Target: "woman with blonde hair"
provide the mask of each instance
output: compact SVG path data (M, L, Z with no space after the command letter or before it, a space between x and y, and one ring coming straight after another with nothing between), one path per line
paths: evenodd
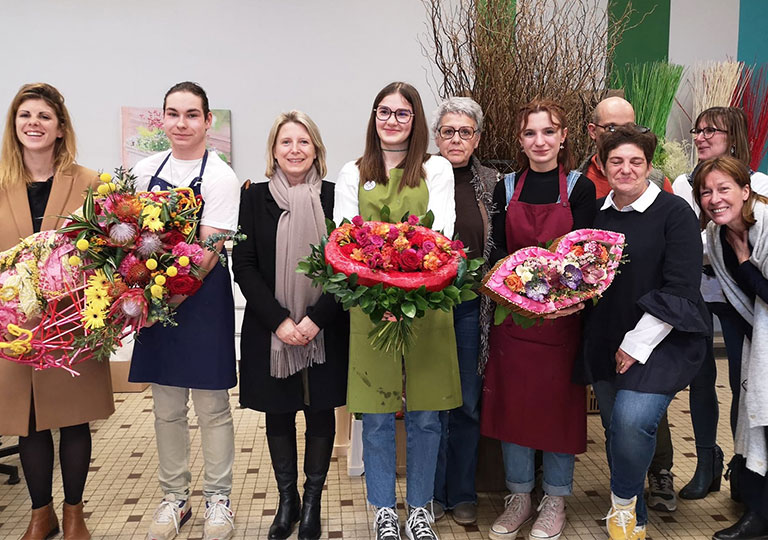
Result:
M310 255L310 244L318 244L326 231L325 220L333 215L334 184L322 180L326 173L325 148L317 126L305 113L295 110L278 116L271 129L267 144L267 182L252 184L241 197L240 226L248 238L234 247L234 277L247 301L242 329L240 375L240 404L245 407L266 412L267 441L279 493L278 507L268 538L287 538L299 520L299 539L317 539L321 534L320 511L321 496L332 453L335 430L334 408L345 404L348 357L348 317L331 295L321 293L306 276L294 272L300 258ZM297 488L297 448L295 415L302 410L306 423L304 466L305 477L303 506Z
M59 524L54 509L52 494L54 448L51 430L57 428L60 433L59 455L64 489L63 530L65 540L91 538L84 521L82 498L91 457L90 421L106 418L114 412L109 364L91 359L77 365L78 378L59 368L37 371L31 367L0 359L0 435L19 435L19 451L24 475L32 502L32 516L23 540L43 539L59 532ZM6 250L27 236L39 231L56 229L62 226L63 216L81 207L85 190L98 182L97 172L75 164L76 147L74 130L63 97L54 86L43 83L23 85L9 107L0 156L0 214L4 218L0 227L0 250Z

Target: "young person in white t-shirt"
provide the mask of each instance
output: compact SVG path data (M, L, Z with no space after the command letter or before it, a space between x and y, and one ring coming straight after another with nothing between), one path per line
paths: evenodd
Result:
M218 254L206 250L201 266L205 273L203 284L193 296L174 295L170 303L178 305L175 327L156 325L144 328L136 338L129 381L152 383L159 467L158 477L165 496L155 512L146 540L168 540L176 536L180 528L191 516L190 494L188 400L191 393L200 430L204 460L203 494L206 499L204 533L205 540L223 540L231 537L234 530L234 517L229 498L232 487L232 467L234 459L234 434L228 390L236 384L234 338L234 304L229 270L218 263ZM197 239L202 240L215 233L230 232L237 229L240 183L232 169L213 152L206 150L206 133L213 121L206 94L199 85L189 82L175 84L167 93L163 105L164 130L171 143L171 150L148 157L137 164L133 170L138 190L156 191L189 186L202 197L203 202ZM216 247L222 249L223 240Z

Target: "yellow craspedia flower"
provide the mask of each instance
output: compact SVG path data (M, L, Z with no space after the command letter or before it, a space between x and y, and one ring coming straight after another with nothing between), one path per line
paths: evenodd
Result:
M106 195L110 193L110 189L108 184L99 184L97 188L97 193L102 196Z
M158 264L156 260L154 259L149 259L145 262L145 266L150 270L154 270L157 268Z
M188 256L184 256L179 257L178 262L179 266L185 267L189 265L190 261Z
M157 275L154 280L157 285L161 286L165 285L166 281L166 280L165 276L161 275Z
M76 242L76 248L81 251L86 251L90 246L89 241L84 238L82 238Z
M82 321L84 324L85 328L92 330L94 329L103 328L105 324L104 318L105 314L104 311L95 308L91 306L87 306L82 313Z
M71 266L78 266L82 263L80 257L73 255L68 258L68 264Z
M166 271L166 275L167 273L168 277L175 277L178 273L178 271L176 267L174 266L170 266Z
M105 173L101 173L99 177L102 182L107 183L111 181L112 179L112 177L110 173L104 172Z
M158 298L162 298L164 293L164 290L162 286L158 284L157 284L150 286L150 291L153 297Z

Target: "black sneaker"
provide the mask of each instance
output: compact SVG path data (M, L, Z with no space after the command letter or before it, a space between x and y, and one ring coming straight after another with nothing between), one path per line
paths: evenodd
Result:
M394 508L382 507L376 511L374 522L374 528L376 535L376 540L401 540L399 520L397 513Z
M438 540L438 537L432 529L431 525L434 521L432 514L424 507L409 507L409 516L407 520L405 528L406 536L411 540Z
M647 505L648 507L658 511L668 512L672 512L676 511L677 505L677 500L676 493L674 489L672 473L665 469L655 472L648 471L648 479L649 489Z

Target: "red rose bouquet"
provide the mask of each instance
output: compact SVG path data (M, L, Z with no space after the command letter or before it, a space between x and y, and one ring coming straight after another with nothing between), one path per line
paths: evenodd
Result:
M312 246L312 254L300 263L297 271L308 275L324 291L335 295L346 310L357 305L368 315L375 326L369 335L374 348L400 354L406 351L413 339L413 319L421 317L430 309L449 311L462 301L476 296L472 289L477 285L482 258L468 261L460 240L452 241L427 226L433 221L430 212L422 220L413 215L404 217L401 223L365 221L358 215L350 222L346 220L337 228L329 221L329 237L324 239L319 246Z

